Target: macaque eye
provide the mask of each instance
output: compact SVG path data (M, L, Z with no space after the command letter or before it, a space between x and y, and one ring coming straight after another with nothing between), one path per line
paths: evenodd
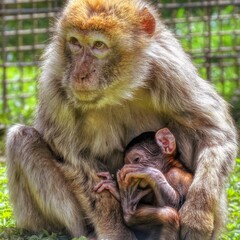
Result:
M134 157L133 163L139 163L140 159L140 157L136 157L135 159Z
M96 41L95 41L92 47L92 51L93 55L100 59L101 59L105 58L108 54L110 50L107 44L102 41L98 41L100 40Z
M68 40L68 44L70 49L73 54L77 54L82 50L82 46L79 41L76 37L70 37Z
M81 47L81 45L78 40L78 39L74 37L70 37L69 42L71 44L75 46Z
M104 42L100 41L96 41L94 44L93 48L101 50L102 49L106 49L107 47L107 46Z

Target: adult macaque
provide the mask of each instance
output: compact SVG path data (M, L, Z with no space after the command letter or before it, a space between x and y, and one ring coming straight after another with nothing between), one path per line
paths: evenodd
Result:
M192 174L186 170L182 164L176 158L176 143L173 134L166 128L153 132L146 132L133 139L126 148L124 159L126 165L117 173L118 179L119 191L116 187L116 185L110 174L105 172L97 174L105 179L95 186L94 190L99 193L106 189L114 195L117 200L121 201L124 218L127 225L138 230L138 237L145 239L179 239L179 228L180 224L177 210L179 210L183 203L192 180ZM145 199L144 203L148 205L140 205L142 198L149 194L151 189L153 193L153 198Z
M98 239L130 239L134 237L130 230L124 225L119 202L106 191L101 194L97 194L91 190L100 180L96 173L104 170L114 172L123 166L122 152L129 140L145 131L155 131L164 127L170 128L179 144L179 159L195 175L183 205L180 210L182 239L215 239L224 223L226 211L225 186L229 173L233 168L237 151L236 132L225 102L208 83L199 77L193 65L175 38L160 20L156 9L144 1L138 0L68 0L56 24L54 36L45 52L39 84L39 98L34 127L18 125L9 130L7 138L7 156L10 197L14 207L14 212L18 226L36 231L43 228L51 229L65 228L74 236L87 235L87 224L91 224ZM70 183L64 179L66 175L74 180ZM57 162L57 158L62 160L61 167Z

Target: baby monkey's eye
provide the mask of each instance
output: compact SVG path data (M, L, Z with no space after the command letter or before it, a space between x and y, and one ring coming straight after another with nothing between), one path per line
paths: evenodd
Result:
M140 159L141 158L138 157L134 158L133 163L139 163Z

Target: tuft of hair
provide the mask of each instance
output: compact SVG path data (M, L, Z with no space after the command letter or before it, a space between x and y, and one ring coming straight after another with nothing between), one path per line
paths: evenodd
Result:
M161 153L161 149L160 148L157 144L155 140L155 132L153 131L148 131L150 132L145 132L139 135L131 140L126 147L124 152L124 156L135 147L138 148L138 147L143 148L149 152L153 155L157 155Z
M155 18L157 15L154 8L151 7L150 4L144 1L134 0L80 0L72 0L67 3L63 13L61 24L63 28L73 27L81 29L92 30L99 30L104 31L110 35L114 35L114 36L132 32L136 32L137 29L148 34L152 35L155 30Z

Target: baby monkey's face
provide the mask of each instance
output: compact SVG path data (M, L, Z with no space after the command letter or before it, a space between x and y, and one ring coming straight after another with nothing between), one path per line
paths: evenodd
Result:
M158 163L157 159L159 159L159 156L153 155L147 150L143 147L139 147L133 148L128 152L126 154L124 159L124 163L127 164L133 164L141 166L156 168L158 167ZM143 179L140 179L139 182L139 187L144 189L148 187L148 183Z

